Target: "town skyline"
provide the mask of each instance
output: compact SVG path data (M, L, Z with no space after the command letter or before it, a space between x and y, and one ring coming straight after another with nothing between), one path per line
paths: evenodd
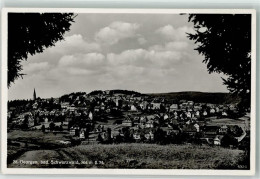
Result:
M224 75L215 73L209 74L207 70L206 64L202 63L204 57L195 51L196 46L193 41L189 40L186 33L193 33L193 24L188 22L188 15L168 14L121 14L120 16L113 14L78 14L71 26L71 30L65 33L64 40L58 42L52 47L46 49L41 53L29 56L27 61L22 61L24 77L16 80L9 88L8 92L9 100L18 99L30 99L32 94L27 92L36 87L38 92L43 98L52 97L57 97L71 92L82 91L90 92L94 90L106 90L119 89L132 90L144 93L158 93L188 91L217 92L229 92L221 79ZM147 21L147 19L155 19L152 21Z
M10 99L7 101L18 100L34 100L38 98L46 99L55 98L60 98L62 96L74 93L84 93L88 94L95 91L104 91L102 92L109 91L119 90L132 91L137 92L144 95L157 94L162 94L179 93L184 93L188 92L195 93L221 93L226 94L230 93L231 94L230 92L221 92L215 91L217 92L201 91L175 91L167 92L163 92L155 93L157 92L146 93L142 93L138 91L134 90L118 89L112 89L98 90L88 91L90 92L84 91L74 91L66 93L63 94L59 96L55 96L41 97L41 95L36 95L37 89L38 88L33 88L32 93L33 91L33 95L30 96L32 97L20 99Z

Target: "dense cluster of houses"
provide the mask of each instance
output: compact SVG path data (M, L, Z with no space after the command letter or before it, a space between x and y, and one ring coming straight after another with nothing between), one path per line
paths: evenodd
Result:
M210 125L206 122L212 117L221 118L226 118L233 114L237 113L237 109L236 104L226 104L194 103L193 101L183 100L175 101L165 99L161 97L152 97L147 95L125 94L117 93L113 94L109 91L105 91L95 94L87 94L83 93L77 94L71 94L60 98L42 99L34 97L36 99L29 101L26 105L20 106L10 106L8 110L8 127L35 129L40 129L44 128L45 131L60 130L66 130L72 136L76 136L83 140L90 140L91 135L94 141L101 140L99 141L114 140L120 138L123 142L125 138L130 139L135 142L146 141L154 141L158 135L158 131L163 131L164 137L183 134L192 138L198 135L200 140L210 144L221 145L221 140L226 133L230 131L237 132L240 136L236 136L238 141L245 135L245 131L249 128L247 123L240 131L237 126L224 125L218 126ZM50 127L51 124L56 126L56 128Z

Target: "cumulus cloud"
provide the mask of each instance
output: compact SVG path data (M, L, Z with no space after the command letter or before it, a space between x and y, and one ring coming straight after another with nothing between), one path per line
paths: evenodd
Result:
M59 61L59 66L62 67L70 67L87 68L91 69L92 68L103 64L105 57L103 54L99 53L86 53L88 54L83 54L67 55L63 56Z
M101 50L100 46L98 43L94 42L88 42L85 40L83 38L81 34L76 34L69 36L65 37L65 39L56 43L55 46L55 47L50 48L50 52L57 54L68 54L79 53L96 52Z
M88 69L82 69L70 67L67 69L67 72L71 75L89 75L93 74L93 71L92 71Z
M161 27L154 32L161 35L164 37L164 38L172 40L182 40L187 39L187 34L185 33L193 33L194 31L194 29L190 27L185 26L181 27L175 28L171 25L167 25L162 27Z
M55 72L55 74L60 73L62 76L64 73L68 73L70 75L87 75L99 73L99 71L103 69L104 67L105 61L105 57L103 54L97 53L86 53L88 54L84 54L66 55L64 56L59 60L57 68L57 72Z
M141 37L140 37L137 39L139 44L142 45L147 43L147 40L145 38Z
M136 23L130 23L118 21L115 21L108 26L101 29L95 34L95 40L103 43L112 45L118 43L118 41L122 40L123 39L134 37L136 36L136 31L139 29L140 25Z
M132 50L128 50L124 51L119 54L117 54L111 53L107 55L107 59L109 63L115 66L118 65L127 65L142 66L148 68L148 67L161 68L161 67L168 68L173 68L172 64L176 63L180 61L182 57L181 53L176 51L160 51L141 49L134 49Z
M24 66L24 68L23 72L26 73L33 73L41 71L43 71L49 68L49 66L48 62L41 62L37 63L30 63Z
M172 42L168 42L163 45L154 45L149 48L150 50L163 51L175 51L179 50L178 51L187 49L187 48L189 44L187 42L183 41L174 41Z

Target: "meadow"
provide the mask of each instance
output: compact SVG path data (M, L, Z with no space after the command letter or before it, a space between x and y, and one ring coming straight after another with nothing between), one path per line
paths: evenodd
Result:
M237 169L242 159L243 151L235 149L231 149L216 147L193 145L186 144L184 145L169 145L143 144L132 143L130 144L116 144L106 145L102 144L86 145L81 145L73 147L54 149L56 150L35 150L26 152L17 159L22 160L39 161L49 159L53 161L76 161L79 163L52 163L49 161L48 165L20 165L10 164L9 167L30 168L121 168L144 169Z

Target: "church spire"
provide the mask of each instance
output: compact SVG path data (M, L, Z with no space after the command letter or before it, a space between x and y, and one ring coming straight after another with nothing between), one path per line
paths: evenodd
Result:
M35 89L34 87L33 99L34 100L36 100L36 94Z

